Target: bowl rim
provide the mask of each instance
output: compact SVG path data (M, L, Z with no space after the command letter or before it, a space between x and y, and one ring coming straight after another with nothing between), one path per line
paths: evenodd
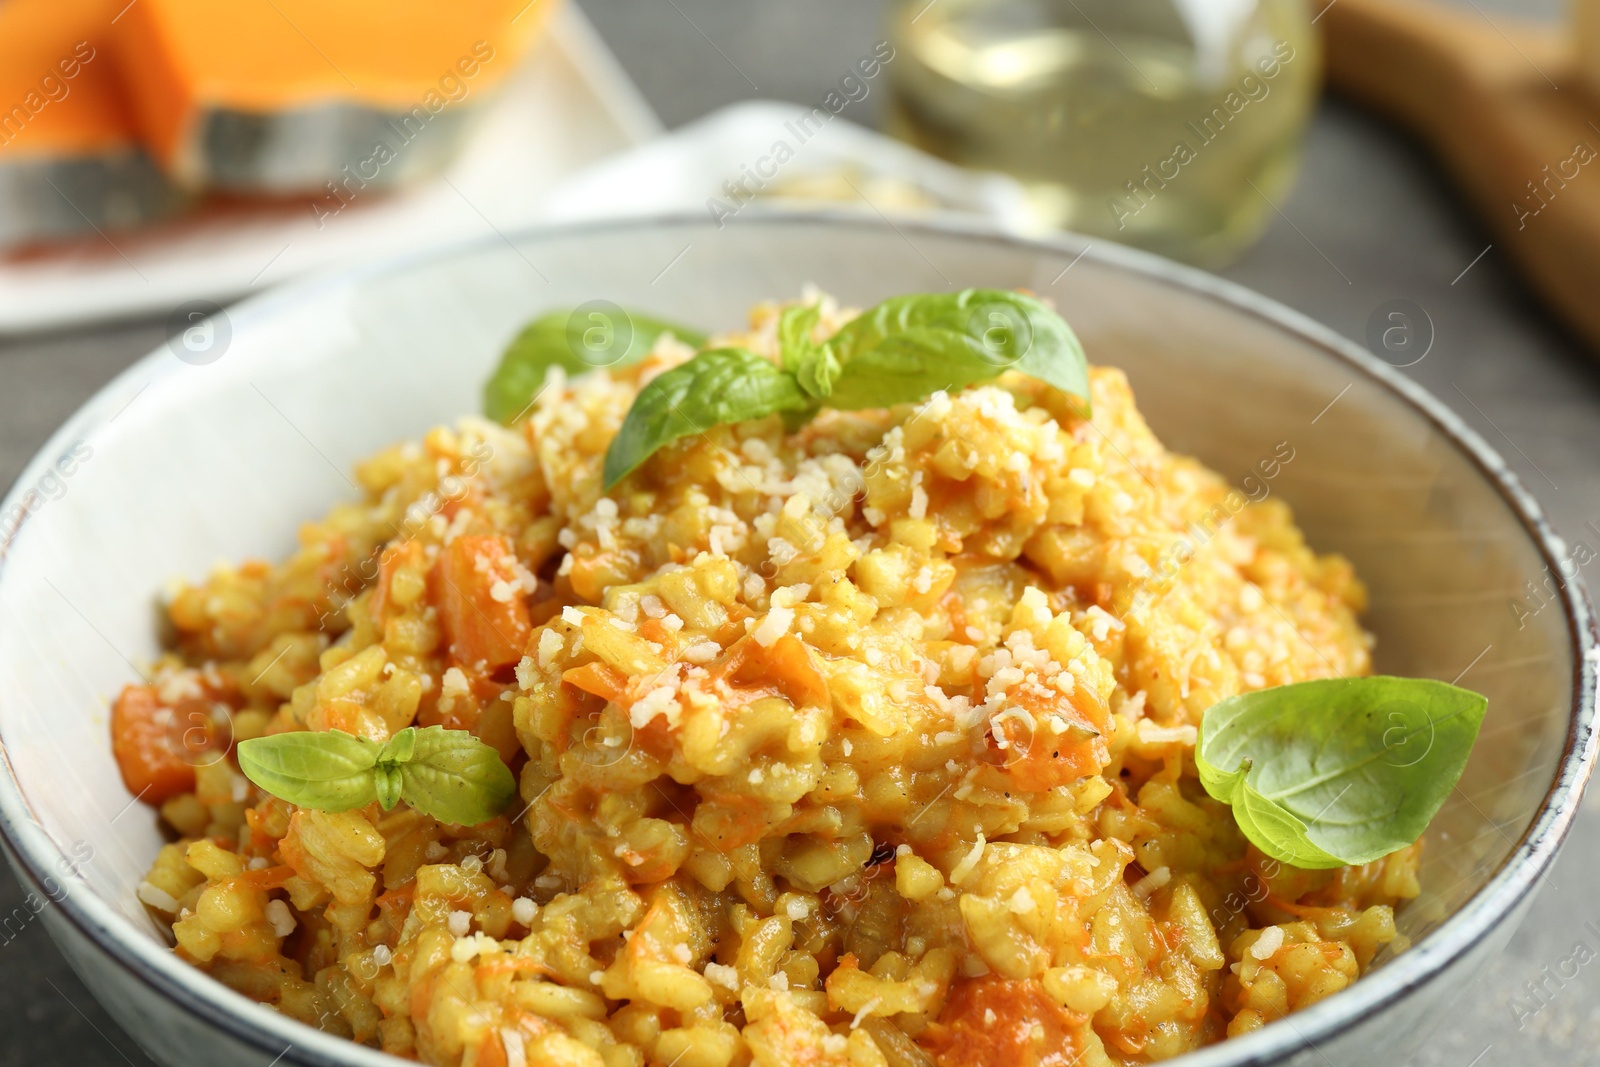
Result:
M1596 676L1600 639L1582 577L1560 583L1557 593L1573 654L1572 699L1567 734L1557 771L1526 831L1481 888L1412 947L1335 995L1256 1031L1185 1054L1180 1061L1194 1067L1229 1067L1273 1063L1338 1036L1378 1009L1405 998L1449 967L1510 917L1545 874L1575 818L1597 750ZM1086 259L1204 296L1307 343L1328 359L1376 383L1418 413L1467 459L1504 501L1552 573L1559 573L1566 545L1517 476L1479 434L1432 394L1353 342L1307 316L1244 286L1140 250L1071 233L1029 237L1002 231L978 218L949 215L891 221L849 209L787 210L755 206L738 220L741 226L873 229L908 241L907 232ZM324 1067L383 1067L407 1061L295 1021L243 996L179 959L74 876L51 911L137 981L235 1040L278 1060ZM236 328L292 312L307 298L509 244L514 248L546 240L630 230L707 230L714 225L704 214L686 211L543 225L431 247L376 263L333 269L244 300L226 310ZM60 875L64 852L44 831L21 790L4 737L0 735L0 846L25 884L40 892ZM14 506L63 446L124 406L129 392L171 376L162 367L170 353L163 344L98 389L43 445L0 501L0 512ZM0 592L4 587L11 546L30 525L25 521L0 541Z

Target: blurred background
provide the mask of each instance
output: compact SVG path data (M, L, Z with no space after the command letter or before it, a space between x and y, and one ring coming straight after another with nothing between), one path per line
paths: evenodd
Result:
M0 481L8 484L54 428L113 375L160 345L198 364L222 354L229 303L314 271L395 257L450 240L496 239L534 224L630 214L701 212L729 226L748 205L855 209L875 218L948 212L1024 235L1070 229L1198 264L1289 304L1368 348L1453 407L1508 459L1569 539L1600 546L1600 165L1600 5L1596 0L1218 0L566 0L357 3L286 0L0 0ZM1526 928L1416 1061L1420 1067L1465 1067L1510 1054L1568 1063L1600 1062L1600 969L1551 970L1599 939L1600 805L1592 800ZM69 971L7 872L0 871L0 1063L147 1064Z

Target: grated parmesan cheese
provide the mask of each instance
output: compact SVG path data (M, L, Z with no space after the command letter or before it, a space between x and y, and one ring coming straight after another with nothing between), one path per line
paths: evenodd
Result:
M706 964L702 975L712 984L719 985L729 990L737 991L739 987L739 979L737 969L732 966L712 962Z
M1264 961L1270 958L1282 947L1285 939L1283 928L1277 926L1272 926L1264 929L1249 949L1249 953L1254 959Z
M297 922L286 902L280 899L272 899L266 905L264 911L265 916L272 927L275 935L279 938L285 938L297 928Z
M169 894L147 881L143 881L139 885L136 892L137 898L143 903L164 913L176 915L180 907L179 902Z
M1171 880L1171 870L1165 866L1160 866L1142 878L1131 887L1131 891L1141 900L1145 900L1157 890L1167 885Z
M975 842L970 850L952 870L950 876L951 884L960 885L974 871L981 860L986 846L986 839L983 831L978 831Z
M790 629L794 618L794 612L792 608L774 607L752 632L753 639L764 648L769 648Z

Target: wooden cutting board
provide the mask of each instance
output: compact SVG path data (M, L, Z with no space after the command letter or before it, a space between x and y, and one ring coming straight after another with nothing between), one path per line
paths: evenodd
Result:
M1335 90L1390 117L1425 140L1490 227L1495 248L1508 254L1566 323L1600 353L1600 104L1579 79L1573 48L1560 31L1487 15L1470 8L1445 7L1433 0L1334 0L1318 21L1325 33L1329 81Z

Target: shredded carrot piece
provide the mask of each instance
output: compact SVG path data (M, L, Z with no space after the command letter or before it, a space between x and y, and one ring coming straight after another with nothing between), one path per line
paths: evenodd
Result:
M248 870L237 876L235 880L240 886L260 890L268 890L280 887L297 872L291 867L285 864L256 870Z
M587 664L564 671L562 677L564 681L583 691L611 702L623 702L627 692L627 679L621 672L599 661L594 661Z
M488 961L476 965L474 971L475 976L479 981L489 977L512 973L530 973L548 977L557 977L557 973L543 963L528 957L498 955Z

